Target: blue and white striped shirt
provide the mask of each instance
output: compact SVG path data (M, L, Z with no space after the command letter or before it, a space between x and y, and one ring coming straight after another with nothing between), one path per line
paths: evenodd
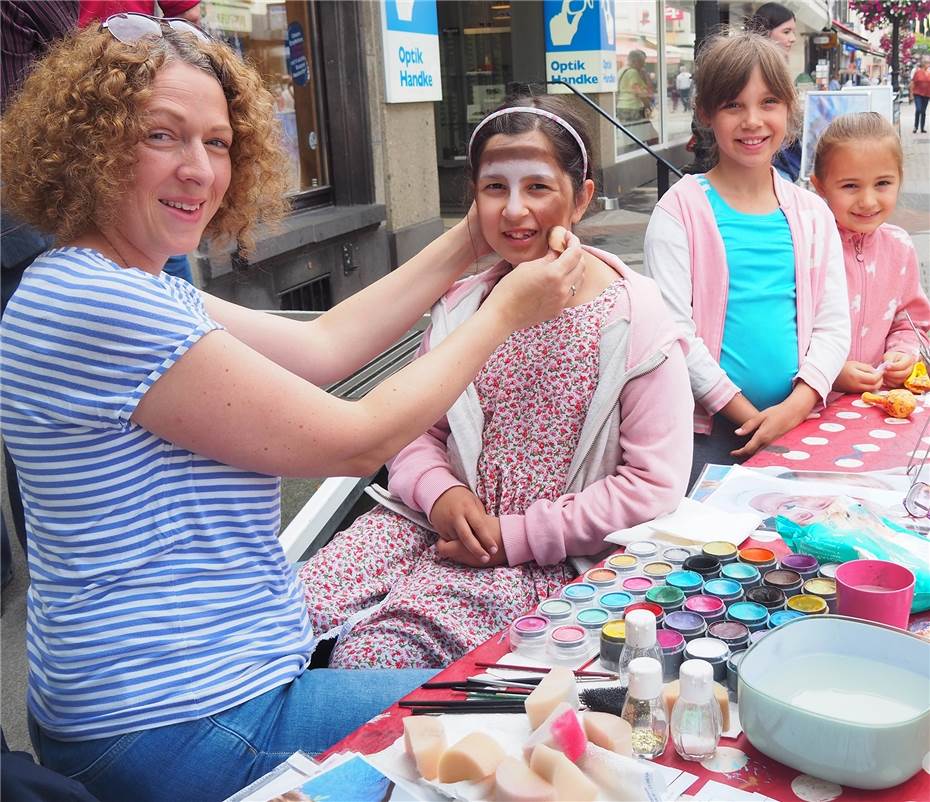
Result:
M304 669L312 649L313 635L299 585L276 539L279 522L279 479L226 466L181 449L135 425L130 418L146 390L205 334L222 327L208 317L198 291L178 278L121 268L90 249L66 248L46 252L27 271L2 320L2 381L0 421L17 468L26 510L31 585L28 597L29 708L47 734L66 741L99 738L203 717L227 709L293 679Z

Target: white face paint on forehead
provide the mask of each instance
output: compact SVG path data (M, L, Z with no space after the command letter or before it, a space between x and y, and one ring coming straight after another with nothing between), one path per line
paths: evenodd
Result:
M529 178L538 178L551 181L558 181L558 176L553 165L545 161L526 159L517 159L509 158L500 160L492 158L486 161L483 160L479 170L479 180L502 179L512 185L517 184Z

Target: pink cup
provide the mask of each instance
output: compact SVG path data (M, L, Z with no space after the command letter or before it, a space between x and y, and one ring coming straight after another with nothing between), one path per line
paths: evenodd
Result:
M879 622L903 629L907 629L915 584L914 574L905 567L888 561L863 559L844 563L836 569L837 599L837 612L842 615Z

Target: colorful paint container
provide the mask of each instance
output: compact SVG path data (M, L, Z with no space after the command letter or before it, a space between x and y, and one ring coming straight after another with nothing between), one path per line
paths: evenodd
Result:
M538 615L526 615L515 620L510 626L509 635L511 650L523 655L539 657L544 656L546 649L546 637L549 626L548 618Z
M707 635L722 641L727 644L731 652L747 649L749 642L750 630L743 624L732 621L721 621L709 625Z
M619 576L627 576L637 571L639 566L639 560L636 556L626 553L617 553L607 559L606 566L616 571Z
M737 581L728 579L718 578L705 581L703 588L703 595L714 596L729 604L741 600L744 595L744 590L742 585Z
M681 609L685 599L684 593L678 588L665 585L654 587L648 590L645 596L646 601L660 605L667 614Z
M699 594L686 599L682 609L701 615L708 624L718 621L723 620L725 613L725 603L718 597Z
M574 610L573 606L569 601L562 599L546 599L537 606L537 614L542 616L548 620L551 625L556 625L568 622L573 615Z
M619 661L625 640L625 621L610 621L602 627L600 637L600 663L606 670L617 672L619 665Z
M770 614L768 626L770 629L774 629L786 623L791 620L798 618L803 617L805 613L795 610L781 610Z
M603 625L609 621L610 617L608 611L602 608L593 607L580 610L575 617L575 624L584 628L591 643L596 644L599 642L600 634Z
M731 543L724 541L713 541L705 544L702 549L702 554L708 556L717 558L723 564L736 562L738 550L736 546Z
M762 577L758 569L751 565L737 561L721 566L721 578L731 579L738 582L746 589L758 586L761 582Z
M582 627L574 624L556 626L550 631L548 639L548 657L553 661L560 664L569 664L573 665L584 659L591 652L586 630Z
M576 610L585 607L593 605L597 589L594 585L584 582L580 582L567 585L562 588L561 597L571 603Z
M688 558L682 566L683 570L696 572L705 580L719 576L721 564L718 558L701 554Z
M836 613L837 593L836 580L822 577L814 577L806 581L802 587L802 591L804 594L822 597L827 604L830 613Z
M680 633L687 641L704 636L706 632L707 625L703 617L697 613L683 610L679 611L673 612L665 616L664 628Z
M662 652L663 660L663 682L670 682L678 678L679 670L682 662L686 644L684 637L678 632L663 628L656 631L656 640Z
M617 620L622 619L626 607L634 602L633 597L627 593L616 591L612 591L598 596L597 603L598 607L605 609L608 613L611 620Z
M694 595L700 593L703 583L703 579L701 575L692 571L679 570L672 572L666 576L666 585L680 588L686 596Z
M750 646L757 642L770 633L772 629L767 628L754 631L749 633L749 644Z
M774 569L765 573L762 579L762 586L767 587L776 588L782 592L787 599L800 593L803 582L801 575L796 571L788 569Z
M712 665L714 682L723 682L726 678L726 664L731 652L726 642L710 637L701 637L686 643L684 658L704 660Z
M797 611L807 615L818 615L825 614L829 611L825 600L818 596L803 594L798 594L787 600L787 609Z
M644 575L648 577L658 584L664 583L666 576L674 570L674 566L670 563L663 561L653 561L645 564L642 570Z
M775 567L776 561L775 553L770 549L759 547L752 547L739 550L737 559L741 562L754 566L763 574L770 569Z
M652 541L636 541L626 546L625 553L634 555L642 562L650 560L658 554L659 550L659 545Z
M738 683L739 663L742 661L745 651L740 651L729 654L726 665L727 681L727 686L730 691L735 694L738 690Z
M784 555L779 561L780 567L798 572L804 580L817 576L820 567L820 563L815 557L805 554L792 554Z
M761 605L770 611L785 609L785 595L780 589L768 586L761 586L750 589L746 592L745 600Z
M585 575L584 579L585 583L592 585L600 592L603 592L614 589L619 583L619 574L615 569L608 567L597 567L589 570Z
M747 601L743 601L730 605L727 610L726 617L727 621L744 624L751 631L756 631L767 627L768 611L763 605Z
M823 578L833 579L835 580L836 571L839 566L839 563L826 563L821 565L818 571L818 575Z
M688 557L692 556L693 552L687 548L679 547L669 547L662 551L662 560L671 564L677 568L681 566Z
M652 613L656 618L657 622L657 626L662 626L665 618L665 611L661 606L652 602L644 601L639 601L628 605L624 612L625 616L635 610L646 610Z
M637 601L642 601L645 597L647 591L653 587L655 583L647 577L639 576L629 577L623 580L621 586L622 591L630 594Z

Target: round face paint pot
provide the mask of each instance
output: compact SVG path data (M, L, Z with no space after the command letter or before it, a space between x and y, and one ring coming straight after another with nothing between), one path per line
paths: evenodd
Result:
M623 580L621 587L622 591L630 594L635 600L640 601L644 599L648 590L654 587L654 582L647 577L629 577Z
M770 611L777 610L785 608L785 595L780 589L768 586L760 586L747 591L745 596L746 600L761 605Z
M820 577L814 577L806 581L802 588L802 592L808 595L817 596L824 599L827 604L829 613L835 613L837 597L836 580Z
M687 598L683 606L684 610L701 615L705 622L709 624L723 619L725 614L725 604L719 597L700 594Z
M646 594L646 601L660 605L667 613L681 609L685 599L684 593L678 588L670 586L658 586L648 590Z
M657 627L662 626L665 618L665 611L661 606L652 602L644 601L639 602L635 602L627 606L624 612L625 616L635 610L646 610L654 615L657 621Z
M581 610L576 614L574 623L585 629L590 643L597 645L599 642L601 630L604 624L610 621L610 617L608 611L601 608L594 607Z
M749 644L750 646L757 642L770 633L772 629L766 628L767 629L762 629L751 632L749 636Z
M818 575L823 578L831 579L835 580L836 571L840 564L836 563L826 563L821 565L818 571Z
M678 678L679 671L683 658L686 643L684 637L678 632L662 628L657 630L656 639L663 656L663 682L670 682Z
M779 561L780 568L797 571L804 580L817 576L820 567L820 563L815 557L805 554L789 554L782 557Z
M703 595L715 596L728 604L734 602L738 601L744 597L744 591L743 586L737 581L728 579L718 578L705 581L703 588Z
M634 555L627 553L612 555L607 561L606 565L620 575L629 575L636 572L639 566L639 559Z
M564 623L570 620L574 612L573 605L569 602L563 599L547 599L540 603L537 609L537 613L547 619L552 624Z
M617 585L619 580L619 575L617 571L612 568L606 567L598 567L589 570L585 575L585 583L592 585L600 592L614 589Z
M753 547L739 550L737 559L741 562L754 566L763 574L768 570L774 567L776 563L775 553L770 549L758 547Z
M660 561L654 561L645 564L643 567L643 574L657 584L663 584L667 575L675 569L671 563Z
M634 555L642 561L646 561L656 556L659 550L659 546L655 542L649 541L636 541L626 546L625 553Z
M515 620L511 625L509 631L511 651L529 656L544 656L546 649L546 637L549 625L548 620L542 616L536 615L526 615Z
M774 569L765 573L762 579L762 586L776 588L782 592L787 598L797 594L801 591L803 580L800 574L794 570L784 569Z
M726 662L727 686L730 691L735 694L738 690L738 675L739 665L746 651L739 651L730 654Z
M702 552L704 555L716 558L723 564L730 563L736 561L738 550L736 546L726 541L713 541L703 545Z
M706 632L707 626L703 617L696 613L682 610L677 612L669 613L666 617L664 625L666 629L672 630L681 634L687 641L704 636Z
M751 565L740 562L734 562L721 566L721 578L733 580L738 582L746 589L758 586L761 582L762 577L758 569Z
M703 579L701 575L692 571L679 570L672 572L666 576L666 585L679 588L683 591L686 596L694 595L700 593L703 583Z
M708 636L722 641L727 644L731 651L737 651L745 649L748 647L750 633L748 628L743 624L737 622L727 621L723 621L712 624L708 627Z
M554 628L550 631L548 641L548 656L554 661L561 664L573 664L582 659L588 654L589 644L586 631L583 627L576 625L562 625Z
M568 584L562 589L561 594L562 598L571 603L576 610L593 605L597 590L594 585L585 582Z
M755 631L761 629L766 628L768 619L768 609L758 603L748 602L738 602L729 606L726 616L727 621L744 624L751 631Z
M684 658L704 660L711 664L713 671L714 682L726 681L726 663L731 651L727 644L717 639L709 637L701 637L686 643Z
M680 567L688 557L692 556L693 552L688 549L681 547L668 547L662 553L662 560L671 564L676 568Z
M794 619L803 617L805 614L796 610L787 609L785 610L777 611L770 614L769 619L768 626L770 629L774 629Z
M619 661L625 640L625 621L612 621L602 626L600 637L600 663L606 670L617 672L619 665Z
M624 610L635 601L630 594L616 591L612 591L598 596L597 603L598 607L605 609L609 614L611 620L617 620L623 618Z
M818 596L799 594L787 600L787 609L796 611L806 615L819 615L828 613L827 602Z
M718 558L701 554L688 558L683 565L683 570L696 572L705 580L719 576L720 572L721 564Z

